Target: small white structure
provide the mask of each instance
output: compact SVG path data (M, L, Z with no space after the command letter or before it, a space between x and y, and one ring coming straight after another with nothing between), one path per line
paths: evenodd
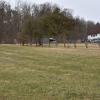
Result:
M88 35L87 39L88 39L89 42L100 42L100 33L98 33L96 34Z

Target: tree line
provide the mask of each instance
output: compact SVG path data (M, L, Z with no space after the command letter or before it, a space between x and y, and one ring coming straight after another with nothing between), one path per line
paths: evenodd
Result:
M66 47L66 43L74 43L74 46L76 46L76 41L85 42L87 41L87 36L88 34L92 34L99 33L100 31L100 24L99 22L95 23L92 21L86 21L85 19L78 17L74 17L72 11L73 13L73 11L67 8L63 9L58 6L55 4L46 3L42 4L30 4L23 2L17 2L15 6L15 8L12 8L10 4L4 1L0 1L0 43L15 43L17 42L23 45L27 43L31 45L35 42L36 46L43 46L43 41L46 37L48 39L51 37L55 38L56 42L56 44L57 46L59 42L64 44L64 47Z

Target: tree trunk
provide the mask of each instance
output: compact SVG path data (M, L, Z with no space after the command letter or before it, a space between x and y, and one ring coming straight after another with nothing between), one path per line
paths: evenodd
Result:
M66 38L64 34L63 39L64 46L66 49Z
M39 46L43 46L42 39L40 37L38 40Z
M64 41L64 46L66 49L66 43Z
M76 41L74 41L74 48L77 48Z
M25 42L23 40L22 45L23 47L25 43Z
M66 40L64 38L64 46L66 49Z
M36 42L36 48L38 45L36 40Z
M30 46L32 46L32 41L33 41L32 37L30 37Z
M37 38L35 38L35 42L37 48L38 45Z
M67 48L71 47L70 46L68 40L67 43Z
M89 42L85 41L85 47L88 48L88 43Z
M56 47L58 47L58 35L56 38Z
M42 47L44 46L43 41L43 39L41 39Z

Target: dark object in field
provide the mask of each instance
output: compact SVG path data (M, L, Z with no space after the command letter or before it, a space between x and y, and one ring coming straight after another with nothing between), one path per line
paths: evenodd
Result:
M51 43L51 42L55 42L56 44L56 39L52 38L49 38L49 48Z
M49 42L57 41L54 39L54 38L49 38Z

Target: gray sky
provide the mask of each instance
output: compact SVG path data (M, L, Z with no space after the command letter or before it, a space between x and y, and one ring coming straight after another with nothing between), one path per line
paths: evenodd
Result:
M59 5L60 7L73 9L74 13L75 16L79 16L83 18L85 18L85 20L91 20L96 22L99 21L100 23L100 10L99 12L100 6L100 0L22 0L25 1L37 3L42 3L46 2L55 3ZM4 0L10 2L13 6L17 0Z

